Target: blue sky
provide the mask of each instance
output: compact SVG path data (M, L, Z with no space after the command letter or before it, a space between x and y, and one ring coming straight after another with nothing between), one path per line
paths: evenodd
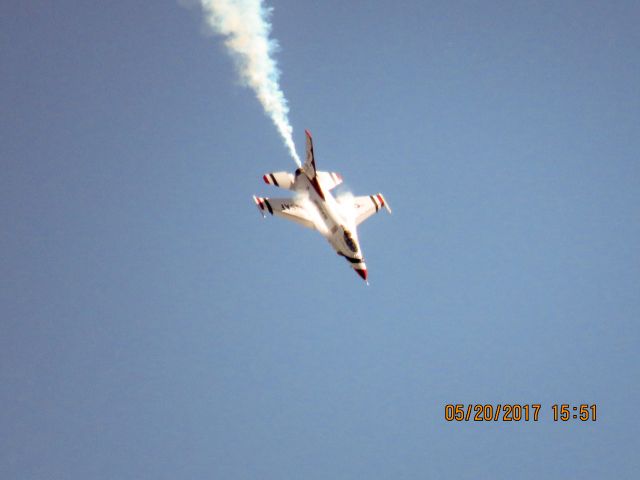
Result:
M273 2L273 35L282 46L277 55L298 149L302 153L304 127L313 131L318 168L340 172L355 195L383 191L395 214L374 216L358 230L372 281L368 288L317 234L276 218L260 219L250 195L281 195L261 181L263 173L295 168L277 133L250 91L240 85L219 37L204 36L201 14L170 2L6 2L0 20L0 136L0 315L0 477L17 479L334 478L637 478L640 425L635 408L639 401L640 227L640 61L639 7L636 2ZM445 403L542 403L539 422L450 423L443 420ZM597 422L553 422L551 404L598 404Z

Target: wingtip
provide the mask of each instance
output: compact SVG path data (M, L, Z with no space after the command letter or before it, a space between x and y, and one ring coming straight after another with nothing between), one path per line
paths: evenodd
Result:
M253 194L253 199L258 210L262 217L263 218L267 217L266 216L264 212L264 205L261 197L257 197L254 195Z
M378 192L377 197L382 205L387 211L390 214L392 214L392 211L386 200L382 194Z
M305 129L305 131L306 135L310 138L312 138L311 132L307 129Z

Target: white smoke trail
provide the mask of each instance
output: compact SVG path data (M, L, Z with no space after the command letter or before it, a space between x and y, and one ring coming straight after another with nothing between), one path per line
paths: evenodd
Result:
M262 0L200 0L208 24L216 32L226 37L225 43L234 59L241 81L253 90L268 116L272 119L297 165L301 165L292 137L292 127L289 122L287 102L279 85L280 72L272 55L277 47L277 42L269 37L271 26L268 20L271 10L263 5Z

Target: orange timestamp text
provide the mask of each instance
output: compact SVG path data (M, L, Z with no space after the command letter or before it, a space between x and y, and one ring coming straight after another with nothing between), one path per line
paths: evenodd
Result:
M539 421L542 405L534 403L530 404L446 404L444 410L444 417L446 421L469 422L496 422L500 421L504 422ZM597 415L597 408L595 404L554 404L551 409L554 421L566 422L570 420L589 421L596 421Z

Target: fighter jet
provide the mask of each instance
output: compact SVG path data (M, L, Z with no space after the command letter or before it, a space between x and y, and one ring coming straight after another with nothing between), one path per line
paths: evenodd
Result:
M314 155L312 136L306 129L306 162L293 173L285 172L274 172L263 175L264 183L293 191L295 195L291 198L278 198L252 197L262 215L266 218L266 213L291 220L301 225L318 231L327 240L338 255L342 256L362 279L367 282L367 269L357 236L357 226L383 207L391 214L391 210L381 193L364 196L334 196L331 191L342 182L342 178L338 173L317 171Z

